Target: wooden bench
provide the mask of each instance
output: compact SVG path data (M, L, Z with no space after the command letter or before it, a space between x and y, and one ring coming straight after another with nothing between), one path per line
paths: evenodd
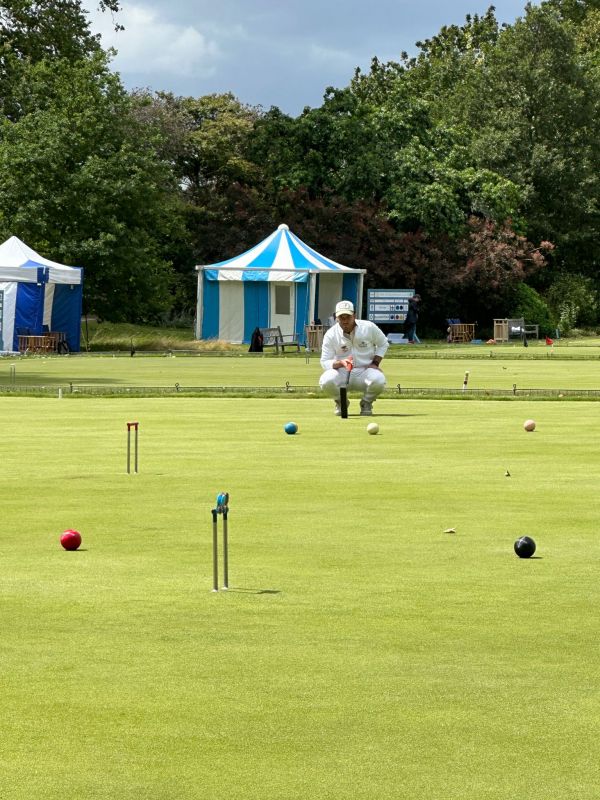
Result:
M539 325L535 324L524 324L523 329L523 333L525 337L534 336L538 341L539 337Z
M279 326L274 327L260 328L260 331L263 337L263 348L268 347L275 347L278 354L281 347L281 352L285 352L285 346L294 347L298 351L300 351L300 344L295 334L283 335Z
M18 342L19 352L24 353L50 353L65 352L64 348L66 344L64 334L57 332L50 332L40 335L18 335Z

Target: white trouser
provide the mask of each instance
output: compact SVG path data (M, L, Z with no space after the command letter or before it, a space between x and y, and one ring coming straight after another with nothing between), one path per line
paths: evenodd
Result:
M339 400L341 387L348 386L349 390L362 391L363 399L372 403L384 390L386 382L383 372L379 369L369 367L367 368L355 368L350 371L350 378L348 384L348 372L345 368L325 370L320 378L320 388L334 399Z

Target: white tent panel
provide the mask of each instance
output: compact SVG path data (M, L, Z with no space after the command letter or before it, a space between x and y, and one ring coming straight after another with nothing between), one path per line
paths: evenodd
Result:
M12 282L0 282L0 291L4 292L2 334L3 351L8 352L12 351L11 345L14 335L14 325L16 304L17 290L18 283Z
M45 293L44 298L43 321L43 325L48 327L49 330L51 326L52 309L53 305L55 284L48 284Z
M334 315L336 303L342 298L342 293L343 275L335 273L321 273L319 283L318 308L316 314L317 318L321 319L323 323L327 322L328 318Z
M0 245L0 280L36 283L38 279L38 268L47 266L48 270L49 281L53 283L79 285L82 281L82 273L81 269L60 264L42 256L16 237L13 236Z
M38 277L38 267L34 267L0 266L0 279L3 281L14 281L26 283L37 283Z
M239 282L228 282L222 286L219 296L219 339L233 343L239 343L243 342L244 334L244 283Z

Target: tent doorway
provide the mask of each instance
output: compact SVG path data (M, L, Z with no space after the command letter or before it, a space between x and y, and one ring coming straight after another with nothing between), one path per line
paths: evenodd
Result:
M291 282L286 283L270 282L271 293L270 302L271 311L270 316L270 326L273 327L279 326L283 335L293 335L295 328L295 300L296 288L295 284Z

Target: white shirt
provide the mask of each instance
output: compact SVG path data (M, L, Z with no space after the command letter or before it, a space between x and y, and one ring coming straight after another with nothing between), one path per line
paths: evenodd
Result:
M383 358L389 346L387 339L381 330L371 321L355 319L355 327L350 335L346 336L338 323L329 329L324 336L320 362L323 369L331 369L334 361L345 359L352 355L354 368L364 368L370 365L374 356Z

